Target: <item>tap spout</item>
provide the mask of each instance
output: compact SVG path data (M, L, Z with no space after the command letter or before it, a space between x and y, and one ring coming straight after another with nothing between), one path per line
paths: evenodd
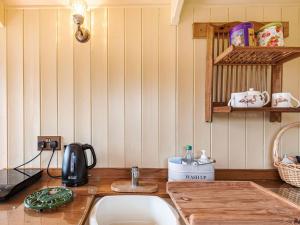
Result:
M139 170L137 166L131 168L132 187L137 187L139 184L138 180L139 178Z

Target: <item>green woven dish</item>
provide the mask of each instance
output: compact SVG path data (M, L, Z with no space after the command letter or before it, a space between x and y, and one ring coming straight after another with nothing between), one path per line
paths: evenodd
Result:
M53 188L48 188L42 189L33 193L29 195L25 198L24 203L25 207L28 208L36 210L41 211L49 209L54 209L72 201L73 197L73 192L69 189L62 187L51 187Z

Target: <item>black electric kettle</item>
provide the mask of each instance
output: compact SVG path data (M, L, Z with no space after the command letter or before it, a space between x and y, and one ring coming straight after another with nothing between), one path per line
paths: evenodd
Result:
M62 165L62 183L66 185L67 186L78 186L86 184L88 181L88 169L92 169L96 164L96 156L93 148L91 145L85 144L83 145L79 143L74 143L67 145L65 148L63 160ZM86 154L86 150L90 150L90 151L92 155L92 164L88 165L87 155Z

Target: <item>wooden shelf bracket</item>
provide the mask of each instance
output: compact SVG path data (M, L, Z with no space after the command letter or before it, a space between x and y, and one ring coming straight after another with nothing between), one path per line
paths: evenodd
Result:
M271 93L275 93L282 92L282 77L283 65L281 64L276 64L278 65L273 65L271 69ZM270 122L281 122L281 113L275 112L271 112L270 115Z
M213 38L211 38L214 34L214 30L212 26L209 25L207 29L207 58L206 73L206 77L205 100L205 107L206 105L205 112L205 117L207 122L211 122L212 120L212 116L213 104L212 106L213 100L213 94L212 96L213 90L213 65L214 55L213 50L214 42Z

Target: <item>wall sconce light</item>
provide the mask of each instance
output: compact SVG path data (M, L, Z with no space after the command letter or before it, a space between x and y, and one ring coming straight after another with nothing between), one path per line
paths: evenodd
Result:
M87 10L87 2L86 4L85 0L71 0L71 4L73 12L72 14L74 23L77 25L77 29L75 33L75 37L79 42L83 43L87 42L90 38L90 34L87 28L82 27L82 25L84 22L85 14Z

